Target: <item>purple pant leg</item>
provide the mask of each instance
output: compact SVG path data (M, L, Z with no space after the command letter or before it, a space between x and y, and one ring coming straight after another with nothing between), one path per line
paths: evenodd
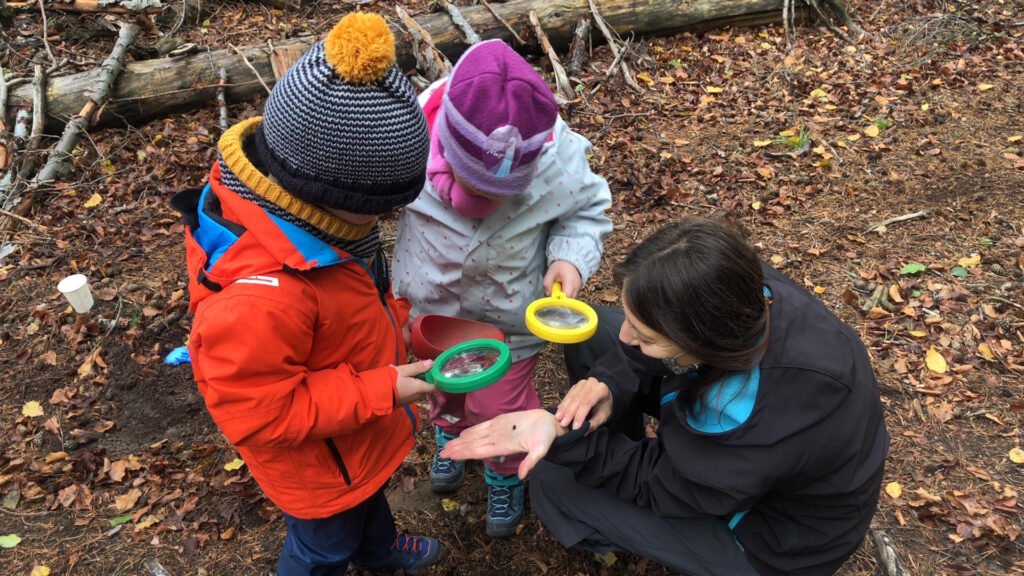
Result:
M514 363L505 377L488 387L468 394L448 394L438 392L431 397L430 417L432 423L448 433L457 435L470 426L484 422L496 416L510 412L539 408L541 404L533 382L533 374L539 358L535 355ZM485 461L485 466L495 472L502 474L516 473L523 456L507 457L502 463L492 459Z

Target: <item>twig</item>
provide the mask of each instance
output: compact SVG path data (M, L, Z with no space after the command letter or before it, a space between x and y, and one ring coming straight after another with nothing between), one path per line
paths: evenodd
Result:
M110 335L110 334L116 326L119 319L120 320L123 303L123 299L119 294L118 299L118 303L114 319L110 321L110 324L107 331L102 338L105 338Z
M396 6L396 12L410 33L412 50L418 66L424 73L429 81L432 82L450 73L453 65L442 52L437 49L430 34L419 24L400 6ZM430 51L430 55L424 54L424 48Z
M448 12L453 23L457 27L461 30L467 43L471 45L478 43L482 40L462 14L458 7L445 0L440 0L442 4Z
M4 209L0 209L0 215L2 215L16 220L24 224L44 232L48 232L49 229L45 226L35 223L29 219Z
M910 574L902 565L897 555L891 540L885 532L872 527L871 532L872 540L875 544L878 558L886 576L910 576Z
M641 93L644 91L635 80L632 75L625 61L620 59L618 46L614 35L603 18L598 10L594 0L588 0L590 8L596 24L601 31L607 42L615 60L619 60L619 67L627 84L637 92ZM611 66L606 73L606 78L611 76L616 68Z
M568 62L566 66L567 73L571 76L576 76L580 75L586 62L589 57L589 50L590 32L591 28L589 19L584 18L577 23L569 49Z
M183 24L186 17L187 11L187 0L181 0L182 7L181 8L181 13L176 23L166 35L169 37L175 35L180 28Z
M254 74L261 84L265 89L268 94L270 94L271 90L269 86L264 81L260 74L248 59L237 47L230 43L227 45L236 52L241 58L246 65Z
M841 1L835 0L822 0L829 6L836 15L841 23L854 32L862 36L871 36L871 34L857 24L850 15L846 8Z
M988 299L1015 307L1019 309L1024 310L1024 305L1019 304L1010 300L995 296L989 296Z
M47 35L48 37L48 23L43 0L37 0L42 20L42 40L46 51L50 58L51 64L56 65L57 61L49 45Z
M25 109L20 109L16 116L13 133L13 137L9 141L8 153L12 156L6 172L0 180L0 207L6 207L8 203L7 191L11 189L16 177L19 164L17 157L28 137L30 129L30 119L31 115L29 111Z
M794 15L795 9L795 0L783 0L783 15L782 17L784 29L784 35L786 42L786 51L790 52L792 48L792 40L795 39L795 33L794 29L795 21Z
M6 81L5 74L2 66L0 66L0 134L7 132L6 121L8 91L8 87Z
M40 144L45 124L46 104L46 97L45 99L47 77L41 64L34 64L33 89L33 106L32 115L33 119L32 126L26 150L28 153L38 149Z
M818 16L822 23L837 36L845 42L849 44L855 44L855 42L833 22L832 18L826 15L819 4L818 0L804 0Z
M866 315L877 306L885 293L885 285L878 285L875 289L871 296L864 303L861 308L862 314Z
M158 560L154 558L149 558L144 561L143 565L151 576L171 576L170 572L166 570Z
M530 10L529 15L529 19L537 35L543 49L550 61L555 77L557 90L561 98L566 102L570 102L576 97L571 84L558 56L544 31L535 10Z
M490 4L487 0L479 0L503 26L504 25L513 36L519 45L524 45L525 42L505 19L500 16Z
M928 213L928 209L895 217L883 221L869 226L865 231L865 233L870 232L879 228L895 223L902 222L919 218L926 216Z
M140 25L134 24L122 24L118 39L111 53L100 67L101 72L86 103L79 114L69 120L58 143L51 151L46 164L32 181L36 185L50 181L58 177L66 168L66 161L70 157L79 136L94 121L94 117L108 99L113 86L123 67L123 63L127 50L135 40L140 30Z
M220 126L222 131L226 131L229 127L228 118L228 113L225 95L225 87L227 80L227 74L225 68L218 69L219 81L217 92L217 100L220 112Z

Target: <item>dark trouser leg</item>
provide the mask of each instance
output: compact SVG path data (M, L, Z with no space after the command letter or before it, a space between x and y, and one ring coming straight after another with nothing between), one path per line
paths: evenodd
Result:
M620 346L619 337L620 329L625 319L622 309L600 306L595 306L595 311L598 317L598 328L593 337L581 343L564 346L564 355L570 386L588 377L590 370L599 359L611 350ZM622 432L632 439L637 440L644 436L645 426L643 415L645 408L643 394L638 394L634 404L612 424L616 430ZM653 393L657 395L657 386ZM655 408L658 400L655 396Z
M598 328L594 335L589 339L581 343L564 345L564 355L570 386L587 377L591 367L608 351L619 345L618 335L624 319L624 314L621 309L601 306L595 306L595 311L598 317Z
M351 559L365 565L372 565L386 558L396 535L394 522L382 487L376 494L354 508L323 519L306 520L284 515L287 526L287 533L277 569L277 576L344 576Z
M543 523L565 547L594 542L626 550L664 565L675 571L688 576L757 576L756 572L735 540L725 521L717 518L669 519L659 517L651 510L617 498L604 490L587 488L577 483L567 468L542 461L531 473L529 482L530 496L533 509Z

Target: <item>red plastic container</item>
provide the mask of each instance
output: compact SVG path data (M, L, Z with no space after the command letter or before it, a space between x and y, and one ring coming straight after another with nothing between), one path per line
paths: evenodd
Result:
M505 337L504 333L496 327L487 323L466 319L441 315L428 314L417 317L414 321L411 328L411 345L413 354L420 359L434 359L445 350L463 342L474 339L486 338L504 341Z

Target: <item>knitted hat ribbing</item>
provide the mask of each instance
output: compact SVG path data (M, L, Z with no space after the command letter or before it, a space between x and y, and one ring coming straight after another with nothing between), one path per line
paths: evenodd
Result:
M395 63L394 38L384 19L373 13L352 13L344 17L324 39L304 54L275 85L266 103L262 125L252 137L259 163L290 193L312 203L362 214L384 214L415 199L423 185L429 148L429 138L425 118L417 102L415 90Z

